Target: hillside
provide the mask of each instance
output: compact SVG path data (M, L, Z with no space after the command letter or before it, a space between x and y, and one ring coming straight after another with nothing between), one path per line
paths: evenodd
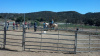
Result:
M38 12L26 13L26 15L25 15L28 20L36 20L41 21L42 18L42 21L51 21L49 20L54 19L54 21L58 22L62 22L73 23L82 23L91 25L98 24L99 21L100 23L100 18L99 20L100 16L100 12L94 13L90 13L82 14L75 11L69 11L59 12L46 11L42 11ZM6 19L6 15L8 19L14 18L15 19L19 18L17 17L22 17L22 19L24 15L22 14L24 13L0 13L0 18L4 19L5 17Z

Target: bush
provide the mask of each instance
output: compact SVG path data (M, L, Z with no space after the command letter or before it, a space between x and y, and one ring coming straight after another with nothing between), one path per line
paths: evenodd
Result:
M100 26L100 20L97 20L95 24L96 26Z
M3 18L1 15L0 18Z
M19 22L23 22L24 21L23 17L19 17L14 21Z
M31 25L34 25L34 21L31 21Z
M11 20L16 20L13 18L11 18Z
M34 21L31 21L31 25L34 25L34 22L36 21L38 27L40 24L40 22L36 20Z

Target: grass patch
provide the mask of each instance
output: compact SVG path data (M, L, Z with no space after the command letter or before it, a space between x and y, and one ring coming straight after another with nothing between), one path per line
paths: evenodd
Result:
M73 24L63 24L61 25L57 25L60 27L71 27L75 28L75 27L79 28L92 29L97 29L95 28L100 29L100 27L95 26L85 25Z

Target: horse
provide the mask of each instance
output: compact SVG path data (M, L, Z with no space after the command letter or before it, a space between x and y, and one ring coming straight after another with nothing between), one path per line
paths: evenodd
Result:
M58 24L54 23L54 24L45 23L47 30L49 27L51 31L52 27L56 32L58 28Z

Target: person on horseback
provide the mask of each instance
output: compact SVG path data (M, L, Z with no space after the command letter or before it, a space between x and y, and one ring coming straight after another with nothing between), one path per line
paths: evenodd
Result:
M53 25L54 24L54 20L52 19L51 25ZM54 30L54 27L53 28Z
M53 18L52 21L51 19L49 25L50 23L50 27L54 22Z
M54 20L52 19L49 24L50 26L51 29L53 24L54 24ZM53 27L53 29L54 29L54 28Z
M53 18L51 24L55 23L54 22Z

